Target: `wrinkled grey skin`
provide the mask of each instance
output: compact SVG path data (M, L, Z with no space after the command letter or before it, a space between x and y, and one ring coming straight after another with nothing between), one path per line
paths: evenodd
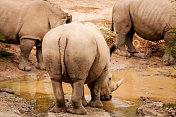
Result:
M56 104L52 111L57 112L65 112L66 110L64 99L64 94L62 86L62 81L71 84L73 89L72 92L72 98L71 98L74 107L72 113L81 114L86 114L86 111L83 105L86 107L87 103L84 97L84 84L87 84L91 92L91 100L89 103L90 106L95 107L101 107L103 106L100 100L100 93L102 100L109 100L112 98L111 93L119 87L123 80L123 79L116 83L111 80L111 76L108 69L109 65L110 55L109 49L104 39L99 30L94 24L90 23L83 24L79 23L69 23L71 24L66 24L53 29L46 34L44 38L42 43L42 47L44 62L46 66L46 70L47 70L50 76L56 100Z
M170 36L169 37L170 31L167 25L169 24L171 28L172 27L176 27L176 4L172 3L168 0L117 0L113 8L112 15L112 21L113 21L112 25L112 29L113 29L113 25L117 35L117 41L116 45L119 50L119 55L126 56L131 56L130 52L131 53L135 53L137 52L135 48L132 43L133 36L135 32L141 37L147 40L154 41L160 40L164 39L166 47L170 47L169 40L170 40L174 39ZM168 54L170 53L165 52L163 59L165 61L170 61L171 63L174 61L173 57ZM125 44L128 48L128 52L125 48Z
M0 0L0 31L6 38L6 42L9 43L16 44L20 44L21 54L21 59L19 65L19 69L27 71L31 70L31 67L28 61L28 58L31 51L34 46L36 46L36 55L38 63L37 68L41 69L45 69L43 62L41 46L41 42L43 38L44 35L51 29L66 22L67 19L69 20L70 17L68 18L68 14L66 13L56 6L42 0Z

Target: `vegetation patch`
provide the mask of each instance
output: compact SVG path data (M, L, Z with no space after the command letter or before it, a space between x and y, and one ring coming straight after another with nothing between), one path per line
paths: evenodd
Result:
M0 57L13 56L15 54L2 49L0 49ZM4 42L6 40L4 35L2 35L1 31L0 34L0 41ZM6 47L10 47L10 45L6 43L3 43Z
M110 30L110 26L102 26L104 27L100 27L100 31L101 31L105 39L105 40L109 40L115 38L116 34L117 33L113 32Z
M4 66L10 64L6 61L0 61L0 65Z
M176 104L169 103L167 104L163 104L163 108L168 108L175 109L176 111Z
M0 50L0 57L13 56L15 54L4 50Z
M176 75L172 75L171 74L167 75L167 77L176 78Z

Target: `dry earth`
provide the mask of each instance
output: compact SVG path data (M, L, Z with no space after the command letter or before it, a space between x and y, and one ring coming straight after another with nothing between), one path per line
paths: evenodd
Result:
M49 2L57 4L63 8L67 12L73 15L73 22L78 21L83 22L87 22L87 21L95 23L98 27L105 26L110 26L111 22L111 14L112 8L116 0L49 0ZM161 57L163 54L163 50L159 49L163 42L155 42L157 43L145 41L136 36L134 42L137 49L143 52L147 55L147 58L143 59L134 56L129 58L119 56L116 51L111 57L111 69L114 70L123 69L131 67L139 67L143 68L150 67L161 67L164 65L161 61ZM30 116L28 117L35 116L48 116L53 117L57 116L62 117L68 116L69 117L76 116L78 115L73 115L69 113L62 113L58 114L48 113L48 115L44 114L37 115L33 113L33 109L35 102L35 100L30 101L17 97L10 93L14 93L8 90L9 89L0 89L0 117L9 116L9 117ZM0 48L14 53L14 56L6 57L0 57L0 80L4 80L8 79L17 78L17 77L33 73L40 74L45 74L47 71L42 71L35 68L36 62L35 52L36 52L34 47L29 58L30 62L33 67L32 71L27 72L17 69L20 58L20 50L19 45L8 45L0 43ZM105 117L111 116L110 113L103 111L105 110L86 107L88 111L88 117L94 116L98 117L107 116ZM150 113L152 112L147 112L144 110L152 107L150 106L145 106L145 105L149 103L143 103L145 107L141 107L138 112L136 116L141 117L145 116L148 117L152 117L157 116ZM110 39L112 40L106 40L109 45L115 39ZM163 110L158 109L158 113ZM167 117L173 117L168 115ZM166 113L168 112L166 108ZM153 101L149 101L152 103ZM172 112L176 112L176 110Z

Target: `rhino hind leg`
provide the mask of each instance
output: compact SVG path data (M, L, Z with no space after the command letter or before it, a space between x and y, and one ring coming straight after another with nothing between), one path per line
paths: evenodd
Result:
M83 106L87 106L88 104L85 98L84 93L84 86L83 88L83 93L82 100L82 104ZM73 84L71 84L71 85L73 89Z
M74 81L72 85L73 89L72 94L72 98L71 99L74 107L72 111L73 114L77 114L84 115L86 114L86 110L83 106L82 99L83 97L84 83L86 81L82 80L78 80Z
M20 70L29 71L31 70L31 67L28 61L29 56L32 49L35 45L35 42L37 41L33 40L24 38L22 39L21 39L20 43L21 55L21 59L19 64L19 68Z
M36 46L36 55L38 63L36 67L37 68L43 70L45 70L45 65L43 61L42 52L42 47L40 46Z
M122 56L129 57L132 55L126 50L125 45L128 44L127 46L129 46L129 49L134 49L132 45L131 43L130 45L130 41L133 41L131 40L126 41L127 37L129 40L129 36L131 38L128 34L130 34L130 32L132 28L132 21L130 15L126 12L129 12L128 9L124 9L124 12L118 12L118 10L115 10L113 14L113 17L114 27L117 34L116 39L117 40L116 43L117 47L119 50L118 49L118 54ZM125 12L127 13L124 13Z
M64 112L66 112L66 108L64 100L64 94L62 86L62 82L61 78L62 80L62 75L57 74L55 75L50 73L51 83L52 81L53 91L55 96L56 102L55 106L49 111L57 113Z
M131 29L126 36L125 44L126 44L128 48L128 52L133 53L137 53L137 52L132 42L133 41L133 37L135 32L133 28L131 28Z
M64 77L62 74L62 69L60 65L61 65L60 62L60 54L50 54L52 53L50 52L54 50L49 50L47 52L43 53L44 58L44 62L46 66L46 70L48 71L51 81L53 89L54 96L55 96L56 103L54 107L53 108L52 107L50 111L58 113L61 112L66 112L67 109L65 104L64 93L62 86L62 80Z

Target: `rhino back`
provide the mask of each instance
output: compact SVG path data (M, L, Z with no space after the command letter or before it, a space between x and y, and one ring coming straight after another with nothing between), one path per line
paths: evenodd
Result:
M48 18L49 13L48 10L49 9L47 4L49 4L50 3L40 0L33 0L35 1L30 1L26 2L25 7L26 7L26 11L24 16L22 20L23 22L23 24L19 32L19 37L28 38L30 38L38 40L42 40L45 34L50 30Z
M131 0L130 5L130 13L134 28L137 34L142 37L148 40L156 40L163 39L164 32L167 24L170 24L174 21L170 19L174 16L175 12L173 12L173 8L174 10L172 3L168 0Z
M103 46L104 45L99 45L103 43L101 43L101 39L96 35L98 33L94 33L88 29L85 25L81 24L73 23L71 28L68 29L63 32L67 32L68 41L66 49L65 59L67 71L70 76L68 77L73 77L71 76L75 74L74 73L78 74L78 76L83 77L85 78L86 76L85 84L86 84L91 82L97 79L101 74L104 70L108 62L109 62L106 55L105 57L106 51L103 51ZM102 46L102 47L98 47L101 46Z
M57 9L53 7L52 6L49 2L46 2L42 0L0 0L0 14L1 12L0 21L0 31L6 36L8 44L9 43L15 43L21 38L30 38L38 40L41 40L46 33L50 30L49 17L51 15L56 15L53 19L57 20L55 22L55 23L61 19L59 19L63 14L56 13L57 11L56 12Z
M17 41L17 33L19 32L21 25L22 22L21 21L22 15L25 11L25 9L21 10L23 7L24 2L25 4L24 0L16 0L15 2L12 0L0 0L0 32L6 36L6 41L10 43L16 43Z
M56 5L54 5L48 2L41 0L33 0L35 1L30 1L26 3L27 10L23 20L24 23L19 33L21 38L23 36L39 40L42 40L44 36L50 29L55 28L55 27L63 24L64 23L64 19L66 19L66 14L61 8Z

